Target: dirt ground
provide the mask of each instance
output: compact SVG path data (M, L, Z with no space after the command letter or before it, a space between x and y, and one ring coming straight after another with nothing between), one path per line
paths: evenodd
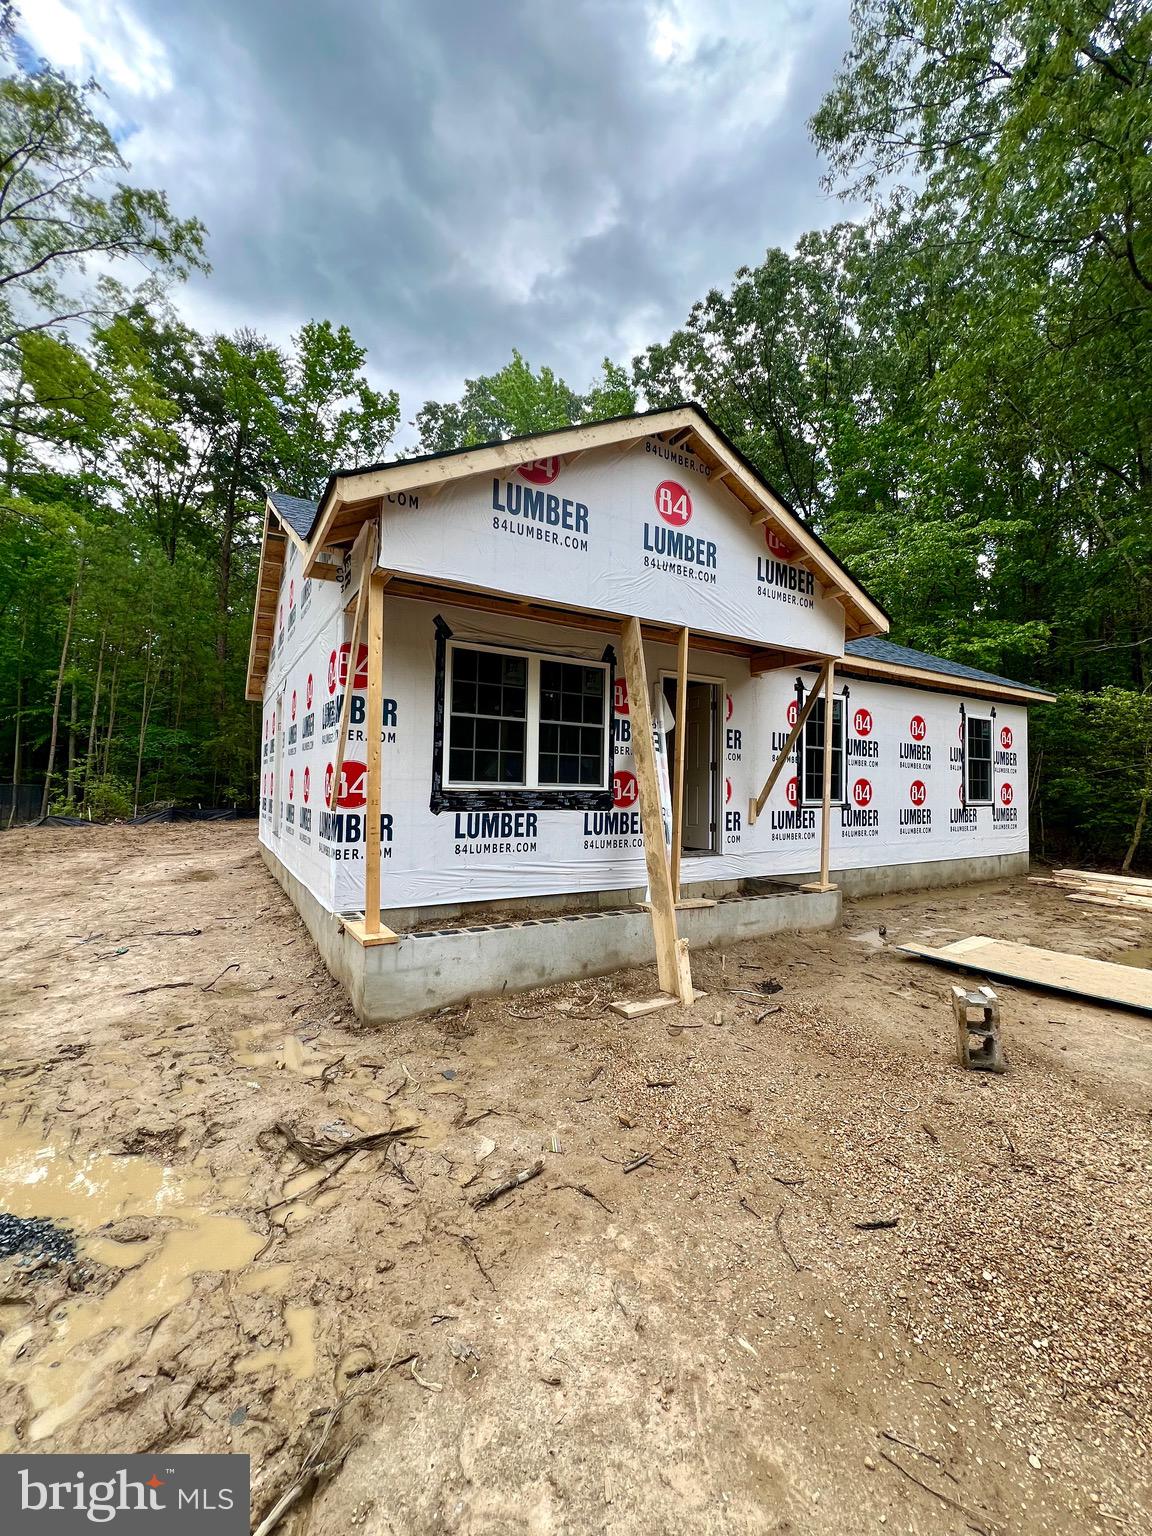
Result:
M654 991L653 973L632 972L363 1031L258 856L252 826L14 831L0 838L4 943L0 977L0 1214L48 1220L78 1247L0 1258L0 1451L243 1451L251 1456L255 1526L310 1463L322 1469L277 1526L283 1536L443 1533L942 1533L1141 1532L1151 1530L1148 1447L1152 1336L1152 1020L1000 986L1010 1073L999 1079L955 1067L948 973L893 952L902 939L945 942L977 931L1101 957L1152 943L1152 922L1019 882L852 902L837 933L766 940L694 957L697 1007L629 1022L605 1010L607 999ZM486 1206L475 1197L543 1157L543 1173Z

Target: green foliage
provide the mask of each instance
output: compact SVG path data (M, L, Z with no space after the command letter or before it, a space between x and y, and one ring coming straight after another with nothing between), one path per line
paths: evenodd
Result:
M90 814L95 821L106 821L130 818L133 812L131 785L112 775L102 775L86 780L84 787L83 808L85 814Z
M1152 12L1139 0L1101 11L1082 0L855 0L851 49L812 126L836 183L867 203L867 218L803 236L792 251L773 250L692 306L683 325L624 366L608 358L584 393L516 352L501 370L466 381L459 399L424 404L415 415L419 452L438 452L695 398L894 615L894 639L1059 691L1059 705L1034 711L1034 810L1047 847L1091 859L1148 858L1147 806L1152 790L1152 366ZM176 318L164 290L205 263L201 225L175 217L161 193L129 186L94 87L13 69L0 83L0 773L50 784L53 802L106 818L156 800L252 803L259 738L243 685L266 486L318 497L331 469L385 458L400 424L398 395L368 383L365 351L345 326L312 319L281 349L249 330L204 337ZM0 0L0 52L11 10Z
M496 374L467 380L461 400L447 403L427 402L418 412L414 424L419 430L419 448L422 453L440 452L486 442L551 430L588 420L627 413L635 409L636 392L624 368L605 358L600 379L592 384L586 394L580 396L546 366L536 372L515 348L510 362Z
M1066 854L1094 862L1120 863L1134 838L1142 803L1146 809L1152 788L1152 696L1110 686L1094 694L1072 691L1061 694L1057 703L1034 713L1030 732L1033 775L1039 787L1033 812L1042 850L1061 857ZM1152 817L1145 819L1133 867L1152 863Z

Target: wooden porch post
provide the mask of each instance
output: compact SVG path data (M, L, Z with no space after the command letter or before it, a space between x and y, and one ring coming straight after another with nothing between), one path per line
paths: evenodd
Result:
M365 817L364 912L364 932L367 939L380 934L380 889L382 778L381 765L381 732L383 713L383 605L386 574L374 570L363 578L369 585L367 640L368 648L368 681L365 725L367 741L366 764L367 787Z
M622 632L622 648L632 724L632 749L635 762L659 981L662 991L688 1005L694 1001L686 941L678 939L675 900L664 834L642 634L639 620L632 616L625 621Z
M688 649L689 631L686 626L680 630L678 638L676 712L671 863L671 881L674 901L679 902L681 894L680 874L683 836L684 798L686 767L686 724Z

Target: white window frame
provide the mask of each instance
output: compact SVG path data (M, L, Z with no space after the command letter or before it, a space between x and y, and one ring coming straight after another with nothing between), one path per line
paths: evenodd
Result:
M974 807L987 806L995 804L994 762L995 744L994 719L992 715L980 715L965 713L964 725L964 805ZM971 758L969 732L970 725L976 721L985 721L988 725L989 750L988 755L988 772L989 792L987 797L975 798L970 791L970 768Z
M539 795L606 792L611 788L612 756L611 699L612 669L610 663L562 653L534 651L513 646L453 638L447 641L444 671L444 723L441 766L442 784L444 792L529 792ZM525 777L521 782L498 781L461 781L452 779L449 773L454 659L456 650L481 651L496 655L522 658L527 661L525 762ZM545 660L602 671L605 681L601 727L603 741L600 781L595 784L539 782L540 688L540 665Z
M836 733L835 720L839 712L839 738L841 765L841 793L839 797L833 796L830 801L831 806L842 807L847 803L848 779L848 768L846 756L846 698L840 694L833 694L833 737ZM815 704L812 711L799 736L799 806L803 808L820 807L823 802L822 785L820 792L812 797L805 796L807 733L817 707Z

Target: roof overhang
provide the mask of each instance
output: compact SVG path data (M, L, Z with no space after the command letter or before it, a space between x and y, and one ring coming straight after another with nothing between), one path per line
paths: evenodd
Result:
M848 654L837 660L837 673L930 689L954 694L981 697L1026 705L1056 702L1056 696L1036 689L1013 686L892 662Z
M304 575L314 575L326 552L349 546L365 520L378 515L383 498L407 490L434 491L449 483L518 466L537 457L556 456L571 460L591 450L656 436L686 448L711 468L710 485L720 486L740 504L752 523L769 525L797 550L797 562L810 570L844 609L848 638L888 633L888 616L780 495L761 476L695 404L684 405L546 432L433 456L332 473L327 483L304 557Z

